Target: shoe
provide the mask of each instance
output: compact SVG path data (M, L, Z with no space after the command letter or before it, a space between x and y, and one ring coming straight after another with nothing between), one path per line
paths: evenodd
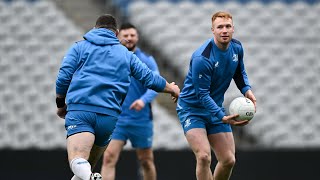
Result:
M98 173L92 173L91 176L90 180L102 180L102 176Z

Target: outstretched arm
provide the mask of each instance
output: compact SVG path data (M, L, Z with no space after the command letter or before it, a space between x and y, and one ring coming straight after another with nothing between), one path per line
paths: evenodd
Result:
M146 87L154 90L158 92L162 92L171 94L174 100L175 101L176 101L180 93L180 89L179 88L174 82L172 83L168 83L161 75L157 74L152 71L143 63L139 60L137 56L133 55L130 63L131 73L134 78L138 80Z

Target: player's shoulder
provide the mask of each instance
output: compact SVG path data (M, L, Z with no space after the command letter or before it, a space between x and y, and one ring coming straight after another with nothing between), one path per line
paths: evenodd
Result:
M74 44L76 45L80 45L87 42L85 41L87 40L82 39L82 40L75 41Z
M83 45L81 45L85 43L85 40L77 40L79 41L75 41L70 47L70 49L75 49L73 50L79 51Z
M136 53L139 58L144 61L155 61L154 57L153 56L149 54L144 51L143 51L139 48L138 48L135 53Z
M230 40L234 43L239 44L237 45L242 45L240 41L236 39L232 38L232 40Z
M242 44L239 40L232 38L231 43L232 43L236 46L242 48Z
M75 43L80 43L86 41L83 39L81 40L75 41Z
M209 39L203 43L193 54L192 56L193 60L195 58L200 59L198 58L203 59L210 59L210 57L212 50L213 46L212 41L212 39Z
M151 55L144 51L143 51L139 48L138 47L137 52L138 52L143 56L147 58L152 57Z

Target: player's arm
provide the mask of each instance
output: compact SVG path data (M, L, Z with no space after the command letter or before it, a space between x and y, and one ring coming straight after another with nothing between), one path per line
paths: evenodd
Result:
M163 77L158 74L155 73L151 70L143 63L140 61L136 55L132 54L132 56L130 60L130 64L131 74L134 78L141 82L147 88L155 90L156 92L160 92L169 93L173 96L173 101L174 99L175 103L180 93L180 89L179 88L175 83L171 83L169 84Z
M145 104L150 103L155 99L155 97L159 94L153 90L149 89L141 96L140 100L141 99ZM155 74L160 74L159 71L158 67L153 57L149 57L147 65Z
M192 79L196 93L201 104L214 116L221 120L226 115L223 111L210 96L210 88L212 75L213 67L211 63L207 60L201 57L194 57L192 61Z
M239 57L238 64L236 71L233 77L234 80L239 90L240 90L243 95L250 89L251 89L247 75L244 65L243 59L244 53L243 55L243 50L241 47L241 50L238 57Z
M210 95L210 91L212 69L212 64L210 64L210 62L206 60L201 57L195 57L192 62L192 78L196 93L202 105L212 114L225 123L228 123L234 125L244 125L248 123L248 121L236 121L235 118L239 115L231 115L227 116L211 97Z
M134 110L138 111L142 110L145 106L147 104L152 102L158 94L158 93L153 90L149 89L147 89L147 90L140 98L136 100L130 105L130 109L134 109ZM151 56L150 56L147 63L146 64L154 73L159 74L158 66L157 65L153 57Z
M58 109L57 110L57 115L63 119L66 113L66 107L65 100L66 94L68 89L73 75L78 65L78 58L77 43L75 43L69 50L66 55L65 55L58 73L56 81L56 104Z
M256 108L256 99L251 89L248 78L245 68L243 59L244 55L244 54L242 47L239 56L239 62L235 73L233 77L234 80L238 88L244 96L248 98L254 103L254 104Z

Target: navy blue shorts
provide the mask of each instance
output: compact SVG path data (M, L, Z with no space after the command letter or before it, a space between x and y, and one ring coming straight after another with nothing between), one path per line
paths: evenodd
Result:
M201 109L194 108L188 107L182 107L178 105L177 112L180 122L185 133L189 130L195 128L201 128L206 129L208 135L210 134L214 134L224 132L232 132L232 130L230 124L223 123L222 120L220 120L213 116L205 110Z
M120 140L125 142L128 140L130 140L132 147L137 148L143 149L152 147L153 137L153 123L150 119L150 121L144 121L138 124L137 123L131 124L127 124L117 123L116 127L113 133L111 138L114 140ZM131 120L134 121L139 121L137 120Z
M74 134L82 132L89 132L95 135L95 140L94 144L101 147L105 146L109 143L110 139L110 137L115 127L117 121L117 117L112 116L93 112L81 111L68 111L68 112L65 118L65 127L67 131L67 137L68 137Z

